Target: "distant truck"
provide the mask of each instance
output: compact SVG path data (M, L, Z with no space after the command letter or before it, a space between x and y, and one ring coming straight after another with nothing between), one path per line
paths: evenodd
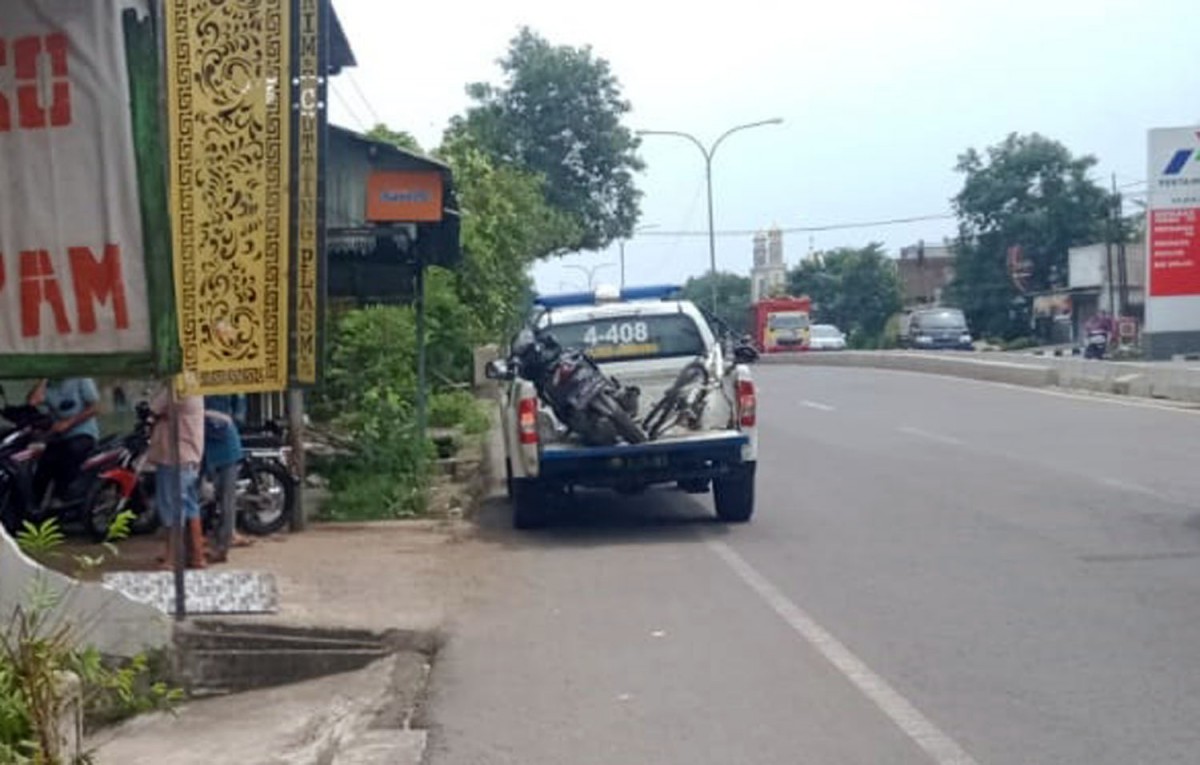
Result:
M812 301L807 296L767 298L751 305L749 324L755 345L764 353L772 353L809 350L810 341L810 320Z

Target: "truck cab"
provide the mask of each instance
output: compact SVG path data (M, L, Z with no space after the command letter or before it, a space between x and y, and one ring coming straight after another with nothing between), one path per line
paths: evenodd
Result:
M734 357L734 346L718 335L695 304L679 298L676 286L539 296L531 323L534 329L549 331L562 346L584 349L609 377L640 390L636 420L641 421L672 386L684 367L694 362L703 364L708 382L701 416L693 421L674 424L655 439L642 443L599 447L585 445L558 420L539 398L533 383L520 377L507 361L490 364L488 376L501 380L501 410L508 490L514 505L514 525L522 529L544 524L562 496L577 487L614 489L628 494L668 483L694 494L713 490L718 517L731 522L748 521L753 512L757 449L756 392L749 368Z

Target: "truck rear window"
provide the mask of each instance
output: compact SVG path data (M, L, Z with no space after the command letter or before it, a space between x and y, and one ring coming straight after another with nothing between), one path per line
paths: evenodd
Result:
M706 350L701 332L692 318L684 314L664 314L658 315L607 318L580 322L554 323L548 327L549 332L565 347L584 348L598 361L606 361L703 355Z

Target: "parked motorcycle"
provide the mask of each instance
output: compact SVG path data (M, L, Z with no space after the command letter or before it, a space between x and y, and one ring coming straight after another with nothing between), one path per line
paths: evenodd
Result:
M623 387L615 380L605 375L584 351L572 348L563 348L550 332L524 330L514 348L514 356L519 375L534 383L540 397L552 410L561 423L591 446L614 445L619 439L631 444L638 444L647 440L646 434L634 419L637 412L639 391L636 387Z
M5 436L2 450L6 455L2 471L4 515L6 528L18 528L27 521L37 525L50 518L57 518L63 525L78 524L87 526L86 510L89 493L98 480L101 473L117 464L119 456L113 446L118 439L112 438L101 440L80 465L77 475L68 486L61 487L52 481L42 496L35 496L34 488L36 471L46 449L45 439L53 420L41 409L28 405L4 407L3 416L19 426Z
M0 523L9 534L16 534L26 518L26 510L31 492L30 487L32 472L44 447L36 441L37 436L49 427L51 419L48 415L35 407L27 405L9 406L6 401L0 411L0 417L12 425L0 431ZM0 386L0 399L4 389Z
M297 501L296 487L297 481L287 465L287 448L283 446L278 435L269 438L252 434L247 436L248 444L236 478L236 502L237 524L243 532L261 536L278 532L289 523ZM134 513L133 530L138 533L158 528L158 516L154 503L156 473L145 459L153 420L148 408L140 403L138 422L134 432L123 440L120 464L102 475L90 498L87 516L91 533L96 536L104 532L120 513L128 510ZM210 476L202 476L199 490L203 526L208 533L220 528L222 518L220 503Z
M106 540L110 526L122 512L128 511L134 514L129 528L136 534L152 533L159 526L159 517L153 506L153 485L146 485L140 481L149 447L153 416L147 403L141 401L136 408L136 422L133 432L121 438L101 457L106 465L91 487L84 502L83 514L87 531L92 538L98 541Z
M1084 351L1084 358L1100 360L1105 357L1109 343L1109 337L1107 332L1101 331L1091 331L1087 333Z

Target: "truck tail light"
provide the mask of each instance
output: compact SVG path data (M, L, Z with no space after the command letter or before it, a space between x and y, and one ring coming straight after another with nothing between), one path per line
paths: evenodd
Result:
M538 403L536 398L522 398L518 404L518 430L520 443L524 445L536 445L539 440L537 426Z
M752 380L738 380L737 385L737 396L740 427L756 427L756 413L757 403L755 386Z

